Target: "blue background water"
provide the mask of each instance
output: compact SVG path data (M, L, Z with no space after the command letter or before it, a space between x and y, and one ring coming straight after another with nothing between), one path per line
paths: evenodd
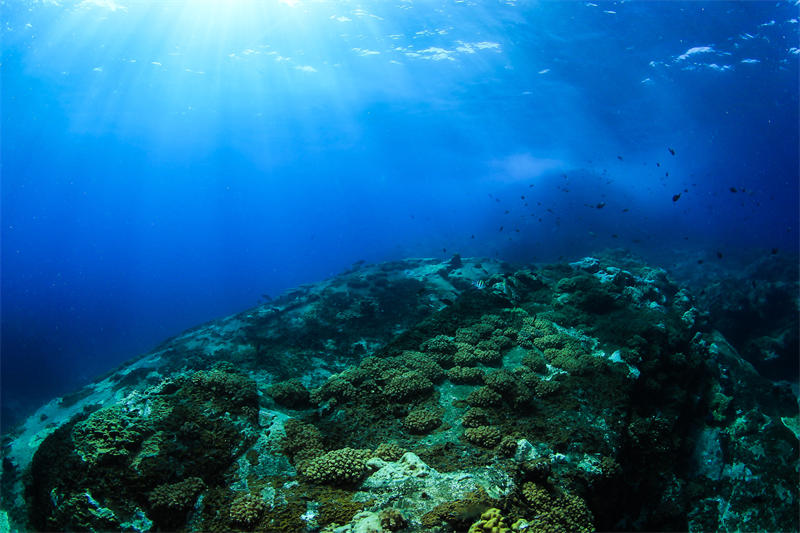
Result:
M185 328L254 305L262 296L335 274L357 260L377 261L413 256L477 255L529 261L571 259L613 245L656 259L689 252L710 261L748 250L798 252L798 8L795 2L680 2L254 1L135 2L124 0L2 1L2 419L4 428L36 404L72 389Z

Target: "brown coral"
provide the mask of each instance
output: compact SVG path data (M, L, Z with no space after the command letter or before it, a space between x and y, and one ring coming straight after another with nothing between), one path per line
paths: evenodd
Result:
M232 523L249 528L252 528L259 520L267 510L267 504L258 496L249 493L238 496L231 505L229 512L229 517Z

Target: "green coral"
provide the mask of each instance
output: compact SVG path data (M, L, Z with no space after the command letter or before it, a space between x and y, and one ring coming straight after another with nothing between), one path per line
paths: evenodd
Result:
M503 356L497 344L491 341L480 341L477 345L463 344L459 345L458 350L453 357L453 364L460 366L476 366L481 364L488 365L497 365L502 362Z
M323 453L322 435L320 431L314 426L297 419L289 419L284 424L285 437L281 441L282 452L295 462L319 456Z
M308 406L310 398L309 390L301 383L299 379L291 379L286 381L278 382L267 389L267 393L280 405L292 408L300 408Z
M390 400L398 402L408 402L429 395L433 389L433 383L419 371L408 371L396 375L389 380L384 389L384 393Z
M348 379L345 373L331 376L322 386L312 391L310 395L310 401L315 404L319 405L328 400L334 400L335 402L352 400L358 396L358 388Z
M445 375L443 368L430 356L424 353L412 351L405 351L400 358L393 358L393 362L399 367L404 367L409 370L418 372L433 383L438 383L442 381Z
M475 353L475 348L473 345L465 343L459 343L458 348L453 358L454 365L464 367L474 367L481 363L481 357Z
M496 508L490 508L481 514L480 520L476 522L469 528L468 533L514 533L528 530L529 524L526 520L520 519L510 524L507 518L503 516L500 510Z
M437 363L444 367L450 367L453 363L453 357L457 350L457 346L453 338L443 335L438 335L421 343L420 347L420 351L431 355Z
M76 424L72 431L72 439L77 453L90 465L94 465L104 460L111 460L127 458L138 448L145 437L147 430L137 418L135 414L128 413L126 409L120 406L112 406L95 412L85 420Z
M374 456L388 462L394 462L399 460L407 451L407 450L394 443L380 443L374 452Z
M185 512L193 506L198 496L205 488L205 484L201 478L197 477L191 477L176 483L160 485L150 492L149 499L152 506L170 512Z
M450 381L457 384L483 384L484 371L480 368L457 366L448 369L447 376Z
M459 328L456 332L454 339L454 341L458 347L459 344L476 345L480 341L481 337L479 332L471 328Z
M498 429L490 426L481 426L477 427L464 429L464 439L477 446L485 448L493 448L501 441L502 435Z
M235 498L230 507L229 512L230 521L234 524L248 528L252 528L257 524L268 508L266 502L259 496L248 493L249 494L243 494Z
M513 397L516 392L516 386L518 378L508 370L504 369L500 369L490 373L484 377L484 382L488 387L506 398Z
M372 452L368 450L354 449L349 447L331 451L299 465L299 470L309 481L319 484L330 484L336 486L344 486L351 485L360 480L366 472L366 463L372 456Z
M530 350L522 357L522 364L539 374L545 374L548 370L546 361L543 355L534 350Z
M466 411L462 418L462 425L466 428L471 428L489 425L489 412L483 408L477 407L472 407Z
M490 407L502 405L503 398L500 394L488 387L485 386L477 388L470 393L465 401L472 407Z
M403 424L406 430L414 434L424 434L429 433L441 425L441 413L430 409L418 407L412 410L404 419Z
M202 370L192 373L188 381L184 380L186 394L196 402L210 404L216 411L243 414L251 418L257 416L258 404L258 392L256 382L246 375L231 371L224 366L208 371Z
M588 533L594 530L592 513L582 498L571 494L551 495L544 487L532 482L523 484L522 493L532 511L530 525L533 531L543 531Z

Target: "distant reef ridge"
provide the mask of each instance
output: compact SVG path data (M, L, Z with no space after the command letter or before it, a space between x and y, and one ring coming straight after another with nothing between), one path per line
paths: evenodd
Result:
M49 402L3 438L0 531L198 531L353 532L455 531L484 532L631 530L645 531L798 531L798 401L790 386L763 378L718 330L704 302L661 270L618 250L564 264L516 265L480 258L414 259L355 267L329 280L300 287L250 310L188 330L71 394ZM760 339L792 336L759 326ZM736 314L716 302L732 331ZM724 285L706 301L722 302Z

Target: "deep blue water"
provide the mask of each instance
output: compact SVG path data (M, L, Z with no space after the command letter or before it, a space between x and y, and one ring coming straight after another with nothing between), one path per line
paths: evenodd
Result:
M297 284L322 280L358 260L377 261L413 256L480 255L524 262L572 259L609 246L624 247L646 257L665 258L678 251L713 260L742 253L798 253L798 3L759 2L317 1L19 1L2 1L2 401L4 428L41 402L67 392L185 328L247 307Z

